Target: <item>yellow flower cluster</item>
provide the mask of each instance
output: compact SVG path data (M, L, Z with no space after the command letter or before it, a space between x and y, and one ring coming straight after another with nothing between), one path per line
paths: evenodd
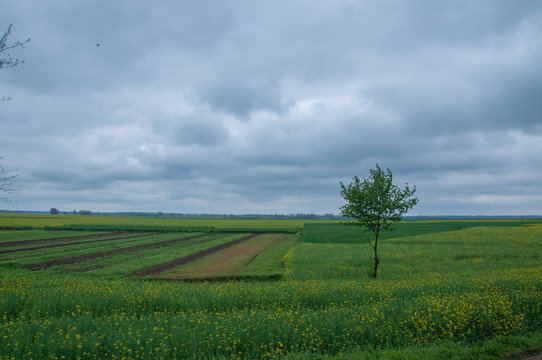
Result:
M468 342L497 335L516 334L542 327L542 295L539 270L524 274L510 273L516 285L504 286L502 281L489 285L474 284L459 286L451 282L442 286L432 286L426 282L414 289L405 282L368 282L349 280L335 282L323 280L261 283L185 284L80 278L68 276L51 279L22 276L0 279L0 358L34 359L39 358L102 359L189 358L201 356L251 358L279 357L290 352L311 352L323 354L338 354L354 348L419 345L432 344L448 340Z

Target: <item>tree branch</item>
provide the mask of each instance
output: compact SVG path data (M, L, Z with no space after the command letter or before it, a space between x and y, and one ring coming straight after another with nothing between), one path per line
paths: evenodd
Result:
M18 41L10 45L6 44L8 38L11 32L12 24L7 28L9 29L5 33L0 40L0 53L13 49L20 47L25 49L24 45L32 40L29 38L22 42ZM23 63L25 62L18 59L12 60L10 53L6 53L7 57L8 58L0 59L0 68L11 68Z

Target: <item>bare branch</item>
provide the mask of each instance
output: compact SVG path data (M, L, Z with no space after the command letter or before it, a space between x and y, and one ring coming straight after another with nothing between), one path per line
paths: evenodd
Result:
M24 49L24 45L32 40L29 38L22 42L18 41L12 44L8 45L7 40L11 32L12 24L11 24L0 40L0 53L5 52L6 58L0 58L0 69L5 68L11 68L23 63L25 62L17 58L13 59L10 53L6 51L20 47Z
M3 165L1 161L4 158L0 157L0 191L7 194L15 194L19 189L14 188L13 186L12 180L18 176L18 169L14 169L6 170ZM0 201L10 203L11 201L5 196L0 197Z

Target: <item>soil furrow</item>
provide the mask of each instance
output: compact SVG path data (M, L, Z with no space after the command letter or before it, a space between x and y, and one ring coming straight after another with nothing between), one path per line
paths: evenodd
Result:
M71 264L97 258L105 257L122 253L136 251L144 249L156 248L168 246L173 244L191 239L207 236L209 234L201 234L192 236L152 243L139 245L123 248L116 249L88 254L66 258L47 261L39 263L35 263L23 266L23 268L34 271L47 269L54 266Z
M92 240L76 242L48 245L26 248L8 250L0 251L0 254L19 252L35 250L52 248L69 246L76 245L93 243L124 239L130 239L155 235L159 233L145 233L147 234L142 234L129 236L109 238L97 240Z
M63 240L72 240L89 238L93 238L107 236L115 234L121 234L124 232L107 232L109 233L94 234L74 236L63 237L45 238L40 239L22 240L6 242L0 243L0 247L6 247L24 245L43 243L52 241Z
M253 234L213 247L199 251L183 257L158 265L126 275L126 277L141 276L156 276L160 274L165 271L170 270L201 258L210 255L219 251L230 247L248 240L262 234Z

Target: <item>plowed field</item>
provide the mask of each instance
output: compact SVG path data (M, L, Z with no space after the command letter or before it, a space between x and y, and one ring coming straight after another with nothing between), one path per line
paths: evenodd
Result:
M62 273L87 273L97 275L123 275L127 277L147 276L178 280L200 278L209 279L218 278L222 279L229 276L237 277L244 266L249 264L262 252L283 238L296 236L287 234L183 233L121 232L95 232L91 234L73 231L63 231L52 236L50 231L29 231L4 231L0 236L0 266L17 267L33 271L45 270ZM282 257L288 249L283 246L277 252L276 257ZM274 276L282 270L276 266L270 271ZM252 276L245 268L243 276ZM275 259L277 264L280 264L280 259ZM257 274L262 277L267 274Z
M237 274L239 270L247 265L256 258L257 255L267 248L274 242L279 240L282 236L281 234L267 234L258 236L253 235L238 240L243 241L228 243L226 248L222 251L216 251L206 253L196 259L191 259L180 266L180 264L163 271L161 278L168 279L188 278L197 279L204 279ZM168 272L167 270L173 270Z

